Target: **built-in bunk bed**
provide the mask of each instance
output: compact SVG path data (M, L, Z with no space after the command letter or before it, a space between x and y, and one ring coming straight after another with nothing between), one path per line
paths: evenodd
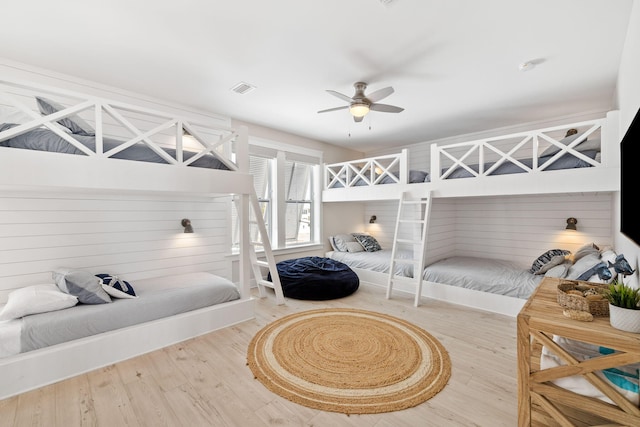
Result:
M148 273L147 278L129 282L117 277L113 271L90 271L63 267L52 270L46 284L19 281L0 289L0 378L0 399L4 398L252 318L255 309L249 290L248 217L250 195L254 192L252 178L248 171L248 144L246 127L236 129L209 123L206 118L166 112L26 81L2 79L0 86L0 183L2 190L23 194L34 191L94 194L190 195L205 198L234 195L240 199L241 237L239 283L205 272L191 272L173 275Z
M404 193L407 197L420 198L431 196L433 201L444 198L515 195L528 195L619 191L619 165L618 114L614 110L604 118L452 144L430 144L430 164L411 165L409 150L405 149L399 153L324 165L323 203L342 202L396 200ZM531 259L531 268L524 268L517 263L489 258L447 256L442 259L424 259L422 295L515 316L544 276L540 271L541 264L556 255L551 248L540 248L540 259ZM386 286L388 282L391 247L369 253L359 248L353 254L345 245L350 236L342 234L335 242L336 236L329 237L333 249L326 256L351 265L362 281ZM402 264L395 264L396 275L412 276L414 272L400 271ZM412 254L398 248L398 258L411 258ZM570 265L561 262L566 267L561 273L557 267L551 274L567 274ZM413 293L416 287L398 288ZM548 265L541 271L545 274L552 266ZM420 240L415 234L413 240Z

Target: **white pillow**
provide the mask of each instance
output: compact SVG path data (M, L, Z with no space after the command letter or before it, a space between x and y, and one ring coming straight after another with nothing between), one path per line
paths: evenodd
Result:
M356 242L356 240L352 235L348 234L338 234L334 236L333 237L334 244L338 251L344 252L348 251L347 247L347 243L352 242Z
M588 243L579 248L573 255L573 259L574 263L576 262L583 257L590 254L599 254L600 252L600 248L594 243Z
M78 298L61 291L55 284L44 284L42 285L34 285L15 290L9 294L7 303L0 314L0 320L9 320L23 317L27 315L59 310L77 305Z
M565 277L571 265L570 261L566 261L558 265L552 267L547 270L544 274L545 277L550 277L561 278Z
M567 279L575 280L576 279L601 262L599 254L587 254L574 263L569 270L566 276Z
M365 250L363 246L358 242L348 242L346 243L345 243L348 252L364 252Z

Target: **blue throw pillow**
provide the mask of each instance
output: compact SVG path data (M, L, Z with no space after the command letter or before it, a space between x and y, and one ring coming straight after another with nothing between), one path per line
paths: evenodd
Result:
M111 296L115 298L138 298L133 288L129 282L120 279L116 276L107 274L96 274L97 277L101 279L102 284L102 288Z

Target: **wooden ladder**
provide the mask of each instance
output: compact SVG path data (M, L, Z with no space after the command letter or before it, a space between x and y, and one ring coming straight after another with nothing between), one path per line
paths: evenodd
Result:
M409 193L403 192L400 197L398 209L398 213L392 246L391 263L389 269L389 274L387 286L387 300L391 298L394 283L401 282L413 282L415 286L415 295L414 306L419 307L422 289L422 273L424 269L424 262L427 242L428 226L431 208L431 195L428 191L426 196L418 198L410 198ZM413 278L408 278L397 274L395 270L398 264L409 264L413 265ZM398 246L410 246L413 253L413 258L398 258ZM401 238L399 233L404 232L408 225L411 228L407 234L412 238ZM409 207L414 207L412 217L408 218L405 210Z
M266 297L266 292L265 288L272 288L275 292L276 304L281 305L286 304L277 267L266 228L263 215L258 202L255 192L249 195L249 217L247 230L250 230L251 225L257 226L259 239L254 240L249 235L248 250L249 260L254 279L258 287L260 298ZM256 247L262 247L265 260L258 259ZM237 210L241 209L239 205L243 199L243 196L235 198ZM263 269L267 269L270 274L270 280L266 280L268 276L263 275Z

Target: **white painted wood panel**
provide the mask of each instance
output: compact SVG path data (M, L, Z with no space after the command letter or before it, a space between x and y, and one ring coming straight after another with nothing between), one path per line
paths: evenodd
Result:
M609 193L586 193L582 194L567 194L454 198L434 198L432 206L431 226L429 231L426 257L428 263L453 255L483 257L512 260L527 269L537 257L548 249L559 248L574 252L582 245L593 242L600 246L613 245L612 217L613 195ZM368 225L367 230L378 239L384 248L391 248L395 222L397 214L397 202L393 201L367 202L365 210L366 222L372 214L377 216L376 224ZM567 217L578 218L578 231L565 230Z
M228 224L229 198L194 198L175 196L130 195L24 192L0 192L0 301L4 301L8 292L19 287L37 283L51 282L51 270L60 267L82 268L97 273L117 274L128 280L196 271L207 271L230 278ZM196 233L184 234L180 222L182 218L190 218Z

